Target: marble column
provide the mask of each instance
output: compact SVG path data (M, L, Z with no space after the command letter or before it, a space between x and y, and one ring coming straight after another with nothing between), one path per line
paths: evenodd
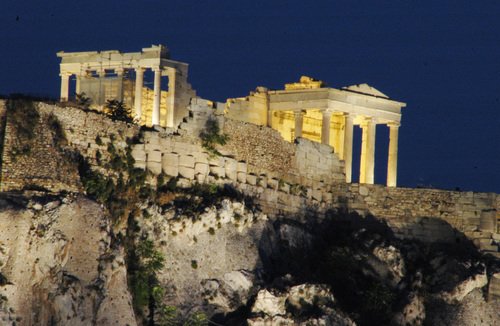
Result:
M353 145L353 122L354 118L352 114L346 113L345 118L344 138L343 153L343 159L345 163L345 170L346 182L349 183L352 181L352 167Z
M81 94L81 82L82 76L80 75L76 75L76 76L75 93L77 94Z
M332 111L328 109L322 111L322 125L321 138L321 142L322 144L331 145L329 144L330 136L330 127Z
M102 69L98 71L97 72L99 80L99 85L98 98L97 103L99 103L101 105L106 105L107 99L106 100L106 95L104 89L104 87L106 79L106 71L103 69Z
M343 152L344 144L344 132L343 128L345 123L345 117L343 113L337 113L332 116L332 125L330 139L330 144L334 149L335 153L339 156L340 160L344 158L344 150Z
M157 68L154 68L154 93L153 102L152 121L152 125L159 125L160 117L160 111L161 89L161 70L158 66Z
M116 97L115 97L117 101L123 101L123 79L124 69L120 68L118 68L114 69L114 71L117 76L117 80Z
M303 111L296 111L294 112L295 122L295 130L294 135L295 133L295 138L302 137L303 127L303 119L305 112Z
M398 145L398 140L399 122L391 122L387 124L389 128L389 145L388 156L387 179L387 187L396 187L397 183L397 167Z
M176 78L177 73L176 69L172 68L168 68L168 100L167 111L166 126L169 127L174 128L175 123L175 111L176 85Z
M135 97L134 102L135 118L140 122L141 117L142 113L142 97L143 87L144 73L145 69L141 67L139 67L135 69L136 74L135 83Z
M68 101L69 97L69 79L71 75L70 73L65 72L61 72L60 74L61 80L60 99L61 103L62 102Z
M373 184L374 182L375 141L376 131L376 124L372 118L366 118L361 125L362 129L362 147L361 151L360 172L360 178L359 182L362 183Z

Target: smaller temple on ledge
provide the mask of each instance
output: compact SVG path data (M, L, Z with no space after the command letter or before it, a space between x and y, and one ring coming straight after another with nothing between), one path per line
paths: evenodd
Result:
M159 125L163 127L176 127L187 114L187 109L191 98L196 96L187 80L188 72L188 64L182 62L170 60L167 48L162 45L154 45L149 48L143 48L141 52L123 53L116 50L83 52L58 52L57 56L61 59L60 67L61 85L60 99L67 102L70 98L70 81L75 79L74 93L79 94L85 93L94 107L102 107L109 100L123 101L126 106L133 109L134 114L140 123L148 126ZM149 72L154 74L153 89L144 86L144 75ZM162 80L164 76L168 77L167 90L162 85Z
M374 184L376 125L385 124L389 129L389 142L387 176L387 186L395 187L397 183L398 130L401 119L401 109L407 104L392 99L376 89L366 84L355 85L338 89L326 87L324 83L302 75L299 82L286 84L284 90L269 90L264 87L259 87L247 97L227 99L226 116L233 119L270 127L279 131L285 140L292 141L298 137L302 137L332 146L341 159L345 161L346 182L351 182L352 176L353 146L353 126L358 125L362 130L362 138L359 179L359 183Z

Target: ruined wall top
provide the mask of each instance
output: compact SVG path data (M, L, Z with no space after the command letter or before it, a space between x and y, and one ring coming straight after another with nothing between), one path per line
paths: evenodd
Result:
M322 81L306 76L301 76L299 82L289 83L285 84L285 90L310 89L312 89L324 87L325 85Z

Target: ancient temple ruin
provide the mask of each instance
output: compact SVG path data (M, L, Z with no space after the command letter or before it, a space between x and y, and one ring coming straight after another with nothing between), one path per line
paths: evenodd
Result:
M116 50L83 52L58 52L57 56L61 58L60 69L61 83L60 100L65 101L70 100L70 81L74 75L74 93L79 94L83 93L91 99L92 105L97 107L102 106L109 100L123 101L126 106L132 108L135 116L142 125L159 125L165 127L173 127L178 125L187 113L187 108L191 98L195 97L195 93L187 82L188 70L188 64L170 59L168 49L161 45L154 45L149 48L143 48L141 52L123 53ZM154 72L154 80L152 89L144 85L144 74L148 71ZM168 79L168 90L162 90L162 80L165 75Z
M323 82L303 76L298 83L285 84L285 90L269 90L263 87L259 87L247 97L231 99L227 100L227 116L233 119L245 121L260 125L268 126L279 131L285 140L292 141L298 136L332 146L341 159L345 161L346 182L351 182L352 172L353 138L353 126L358 124L362 129L362 138L359 183L374 184L375 148L376 128L378 124L388 125L390 132L387 177L387 186L396 186L397 174L398 131L401 119L401 108L407 104L390 99L387 95L366 84L355 85L338 89L325 87Z
M345 87L339 89L328 87L321 81L303 76L299 82L286 84L284 90L270 90L264 87L258 87L246 97L228 99L225 105L225 117L236 120L269 127L278 131L285 140L292 141L300 137L332 146L339 158L345 162L345 181L352 182L353 160L353 127L357 124L362 130L359 183L374 184L376 126L382 124L389 128L389 142L387 176L387 186L396 187L397 180L398 131L401 119L401 110L407 104L392 99L376 89L366 84L362 84ZM60 68L61 84L61 101L69 100L70 76L75 76L75 93L85 93L96 106L105 104L106 100L115 99L132 108L137 120L144 125L176 128L189 114L189 107L192 99L196 97L195 92L187 81L188 67L186 63L171 60L166 47L159 45L144 49L136 53L123 53L116 51L57 53L61 60ZM154 81L152 90L144 85L144 73L147 69L154 72ZM168 90L162 90L162 76L168 76Z

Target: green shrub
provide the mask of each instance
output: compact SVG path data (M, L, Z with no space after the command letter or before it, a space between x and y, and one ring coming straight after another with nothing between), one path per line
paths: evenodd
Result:
M216 156L220 155L216 148L216 145L222 145L226 144L229 139L227 135L220 133L220 128L216 119L209 119L207 121L205 129L200 133L200 137L202 141L202 145L211 155Z
M159 283L155 274L163 268L165 259L162 253L156 250L152 241L146 239L139 242L128 255L133 257L134 264L129 264L130 282L132 290L134 307L139 310L146 306L151 304L150 300L154 300L153 292Z
M198 268L198 264L196 260L191 260L191 266L193 269L197 269Z
M53 135L53 141L54 145L58 148L60 148L63 146L67 145L67 140L65 132L62 125L61 124L57 117L52 113L51 112L47 118L47 122L49 127L52 131Z
M88 110L90 106L91 102L91 100L89 97L88 98L84 92L80 92L82 93L77 93L75 94L76 104L80 107L85 110Z
M7 100L6 107L7 108L8 120L14 127L16 131L18 138L24 138L30 140L34 138L35 134L34 132L36 127L38 124L40 116L38 112L35 107L34 103L28 99L19 98L17 99L11 99Z

